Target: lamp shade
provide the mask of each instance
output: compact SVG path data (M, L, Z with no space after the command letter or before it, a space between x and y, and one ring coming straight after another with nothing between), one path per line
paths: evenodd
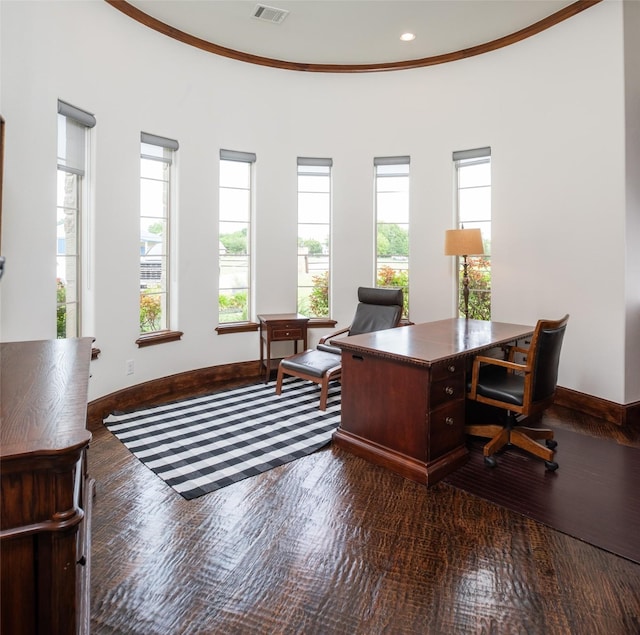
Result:
M447 230L445 236L445 255L461 256L474 255L479 255L484 253L483 243L480 229L459 229Z

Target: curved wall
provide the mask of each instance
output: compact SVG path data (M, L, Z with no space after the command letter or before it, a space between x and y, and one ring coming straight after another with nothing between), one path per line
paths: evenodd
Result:
M334 158L333 316L346 326L353 312L355 286L373 283L372 157L401 154L411 155L411 318L417 322L453 316L453 260L442 255L444 231L453 226L453 150L492 146L493 180L493 319L523 323L571 313L559 378L562 386L621 403L640 399L640 380L625 383L625 327L637 336L637 325L629 327L625 311L625 155L623 15L620 3L604 2L536 36L505 49L453 63L409 71L355 75L308 74L254 66L208 54L169 39L134 22L102 2L3 2L0 6L2 37L2 112L7 122L2 250L9 264L0 288L3 341L55 337L55 210L56 100L60 98L95 114L98 122L93 134L94 212L89 229L92 242L86 297L92 309L86 334L94 335L102 354L92 365L91 399L139 382L197 368L258 358L258 333L217 336L217 158L220 147L257 153L256 220L256 312L295 311L296 261L296 156L318 156ZM138 349L138 158L140 130L178 139L178 329L185 333L182 341ZM125 376L125 360L135 360L135 375Z

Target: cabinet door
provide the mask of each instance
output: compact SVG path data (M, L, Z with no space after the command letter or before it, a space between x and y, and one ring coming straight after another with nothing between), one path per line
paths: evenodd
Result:
M72 635L77 633L76 590L77 549L76 545L78 525L67 530L58 532L44 532L38 535L38 595L38 633L44 635Z
M1 633L36 633L36 613L33 602L28 601L36 596L36 555L33 536L11 538L3 539L0 544L1 590Z

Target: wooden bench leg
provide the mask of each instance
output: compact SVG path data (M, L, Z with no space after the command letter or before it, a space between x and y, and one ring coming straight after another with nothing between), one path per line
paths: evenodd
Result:
M320 404L319 406L320 410L325 411L326 409L328 394L328 385L329 381L328 374L325 373L320 384L321 391L320 400Z
M283 372L283 368L280 364L278 367L277 377L276 388L276 395L280 395L282 391Z

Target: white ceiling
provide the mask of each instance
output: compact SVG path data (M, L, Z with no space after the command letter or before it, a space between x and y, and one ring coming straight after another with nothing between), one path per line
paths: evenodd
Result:
M260 3L254 0L129 0L130 4L156 19L191 35L233 50L283 61L319 64L365 64L395 62L424 58L453 52L489 42L529 26L572 4L574 0L269 0ZM282 23L278 24L251 17L257 4L290 11ZM401 42L400 35L408 30L417 36L413 42Z

